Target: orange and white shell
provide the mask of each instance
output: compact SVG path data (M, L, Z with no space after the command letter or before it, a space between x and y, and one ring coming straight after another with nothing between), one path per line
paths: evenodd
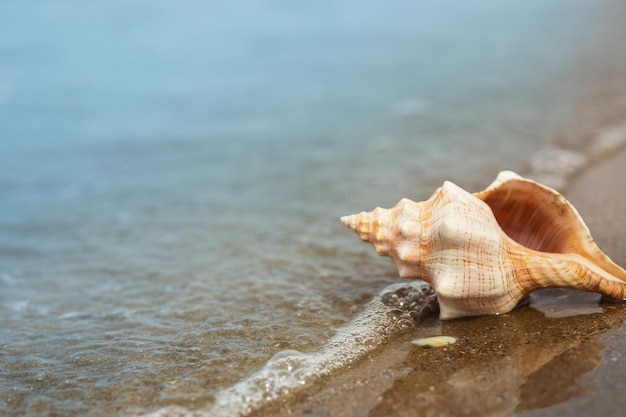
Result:
M564 197L554 190L509 171L503 171L486 190L473 195L450 182L445 182L428 200L418 203L404 198L392 209L377 208L373 211L340 218L342 223L360 235L362 240L371 243L379 254L392 257L402 278L422 278L434 287L439 302L441 320L467 316L504 313L513 309L522 298L538 288L565 287L597 292L613 298L626 299L626 272L610 260L595 244L586 225L575 209Z

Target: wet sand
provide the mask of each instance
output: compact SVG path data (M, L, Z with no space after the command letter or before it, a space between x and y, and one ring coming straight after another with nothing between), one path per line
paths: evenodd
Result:
M382 347L377 353L308 389L285 398L283 402L258 411L254 416L371 416L587 416L592 415L623 416L626 409L626 326L626 303L603 299L597 295L575 291L545 290L532 295L530 303L507 314L463 319L441 322L435 317L425 317L417 328ZM626 265L626 197L621 191L621 183L626 176L626 150L591 167L574 179L565 194L584 218L599 246L620 265ZM444 348L426 349L409 344L412 339L433 335L450 335L460 338L457 343Z

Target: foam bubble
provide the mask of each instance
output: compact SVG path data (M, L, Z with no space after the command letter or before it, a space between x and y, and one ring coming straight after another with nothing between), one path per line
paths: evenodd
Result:
M582 168L587 164L587 159L582 155L574 151L562 149L548 149L537 153L532 156L530 161L531 167L535 173L542 174L564 175L567 176L576 172Z
M17 282L16 278L11 275L7 273L0 273L0 282L4 284L12 286L16 284Z
M397 102L393 105L392 112L395 116L402 117L412 116L421 114L425 111L428 106L427 102L421 99L417 98L412 98L403 100Z
M591 147L591 152L593 156L599 157L606 156L626 145L626 123L613 126L606 129L596 136L593 141Z
M567 185L567 180L572 176L587 167L591 161L608 156L626 146L626 122L608 127L601 131L591 140L591 144L581 153L570 150L562 149L544 149L532 155L529 162L531 170L528 177L550 187L559 190L563 190Z
M189 412L182 412L180 407L168 407L151 414L152 417L179 416L244 416L264 405L284 397L313 383L336 370L359 360L368 353L380 347L388 338L401 333L415 326L419 317L427 311L436 311L436 297L431 287L422 281L395 284L387 287L376 297L365 306L364 310L345 326L340 329L319 352L305 353L293 350L285 350L274 355L263 368L248 378L228 388L217 393L215 402L208 410Z
M72 311L61 314L58 319L64 320L81 319L85 319L90 317L91 316L87 313L78 311Z
M19 313L24 312L29 308L29 304L30 304L28 300L23 300L19 301L11 302L7 304L10 310L14 311Z
M587 158L581 154L570 150L562 149L547 149L533 154L530 160L531 172L530 177L543 184L558 190L564 188L567 182L567 178L583 169L588 163Z

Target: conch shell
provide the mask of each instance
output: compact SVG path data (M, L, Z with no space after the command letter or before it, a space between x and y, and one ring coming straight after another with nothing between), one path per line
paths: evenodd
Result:
M341 217L342 223L360 235L362 240L371 243L379 254L392 257L402 278L420 278L432 285L438 297L441 319L487 314L497 314L511 311L524 296L539 288L556 287L573 288L601 293L606 296L626 300L626 271L614 263L595 244L586 225L576 210L564 197L554 190L509 171L503 171L485 191L472 194L447 181L426 201L417 203L404 198L391 209L376 208L373 212Z

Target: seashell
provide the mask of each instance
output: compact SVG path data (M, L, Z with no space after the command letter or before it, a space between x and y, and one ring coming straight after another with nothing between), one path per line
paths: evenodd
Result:
M430 337L415 339L411 343L424 348L435 348L447 346L456 343L458 339L456 337L448 336L433 336L435 337Z
M441 320L467 316L504 313L513 309L522 298L538 288L562 287L597 292L609 297L626 300L626 272L601 251L594 242L586 225L574 207L558 192L531 180L525 179L510 171L503 171L488 188L473 195L450 182L445 182L428 200L418 203L404 198L391 209L376 208L373 212L341 217L342 223L360 235L362 240L371 243L379 254L392 257L402 278L420 278L432 285L437 295Z

